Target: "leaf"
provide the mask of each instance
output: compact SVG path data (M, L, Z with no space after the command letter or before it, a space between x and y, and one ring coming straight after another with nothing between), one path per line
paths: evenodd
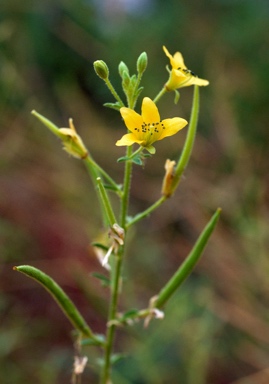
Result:
M136 156L138 157L134 157L132 160L133 163L137 165L143 165L143 161L140 156Z
M156 150L154 146L151 146L153 145L144 148L151 154L155 154Z
M139 87L141 88L138 88L135 94L135 98L137 99L141 93L143 91L144 87Z
M122 315L122 319L126 320L126 319L135 317L139 312L137 309L131 309L129 310Z
M117 102L115 103L107 103L103 104L104 106L109 108L114 109L118 111L119 111L122 106L123 108L123 105L121 103Z
M121 157L117 159L117 162L122 162L130 160L129 159L129 157L127 156L123 156L125 157Z
M106 252L108 251L108 247L104 245L101 243L96 242L92 242L91 245L94 247L99 248L105 251Z
M110 286L110 279L106 276L100 273L94 272L90 274L92 275L90 276L92 276L100 280L103 286Z
M82 346L86 346L93 345L93 346L100 345L104 345L105 343L105 339L104 335L100 334L95 334L97 341L98 340L98 344L96 341L96 340L95 340L88 338L81 340L80 343Z
M125 355L121 354L117 353L119 354L113 354L111 357L111 362L113 365L117 363L119 361L125 358Z
M122 186L123 185L119 185L115 186L110 184L104 184L104 188L107 190L119 192L121 190Z

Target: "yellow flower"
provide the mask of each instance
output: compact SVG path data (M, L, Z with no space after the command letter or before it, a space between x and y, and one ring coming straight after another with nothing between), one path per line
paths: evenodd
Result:
M116 142L116 146L129 146L136 143L148 150L151 154L155 153L155 148L151 145L156 141L161 140L176 133L187 125L187 120L177 117L161 120L157 107L153 101L149 98L145 97L142 102L142 113L140 115L130 108L123 107L119 110L130 133L125 134L121 139Z
M183 57L181 53L177 52L172 56L164 45L163 49L166 55L170 59L170 63L172 68L168 82L164 85L167 91L172 91L182 87L194 85L202 86L206 86L210 83L207 80L201 79L195 75L192 71L188 69L184 63Z

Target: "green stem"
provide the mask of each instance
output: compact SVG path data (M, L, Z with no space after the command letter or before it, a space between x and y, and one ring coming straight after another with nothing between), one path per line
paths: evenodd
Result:
M160 100L160 99L167 91L167 90L164 86L161 90L156 96L153 101L156 103Z
M113 277L111 291L110 308L109 306L108 326L106 336L106 343L105 350L104 365L100 384L107 384L110 382L111 362L111 355L112 353L115 335L115 325L110 323L116 318L119 297L120 289L120 283L122 266L123 258L124 254L125 244L119 248L119 251L117 255L115 255L115 264L113 268ZM128 228L126 224L127 219L129 202L129 196L132 172L132 168L133 164L132 161L125 161L125 167L124 180L121 198L121 202L120 225L124 231ZM132 146L128 146L126 150L126 158L133 158L133 150ZM128 107L133 110L136 100L132 99L133 100L128 100ZM137 154L144 148L140 148L134 153ZM120 102L122 101L118 99Z
M99 188L98 189L100 194L101 200L103 204L104 210L106 213L109 223L111 227L117 222L115 216L112 206L105 189L100 177L99 176L96 180Z
M108 78L107 78L103 80L105 81L105 82L110 91L115 98L120 104L120 107L124 107L124 104L120 97L117 93L115 89Z
M117 255L115 255L115 265L113 269L113 278L111 290L111 297L109 311L108 322L108 326L106 336L106 343L105 350L104 365L100 383L105 384L109 383L110 378L111 364L111 356L113 348L115 333L115 325L109 323L116 318L118 303L120 287L120 281L121 275L122 263L124 252L124 246L125 245L121 246ZM126 227L126 220L128 212L129 196L132 168L132 161L126 161L125 166L125 171L123 189L122 193L121 208L120 225L125 231ZM131 158L132 154L132 147L127 147L126 156Z
M93 184L96 189L97 182L96 181L97 179L100 175L98 169L98 168L93 165L92 159L89 154L87 157L87 158L84 159L85 165L89 174ZM98 201L100 205L101 215L102 213L102 220L105 226L106 224L107 226L107 216L105 210L102 208L104 207L100 197L100 194L97 194Z
M106 338L106 343L104 361L104 368L102 374L101 380L100 384L106 384L110 382L111 368L111 357L112 353L115 334L115 328L116 328L115 324L109 323L116 318L117 311L120 286L121 271L122 263L122 259L124 251L124 246L122 246L119 251L118 255L115 255L115 264L116 262L114 273L112 284L111 295L111 299L110 303L107 329Z
M129 221L126 225L126 229L127 229L131 226L139 221L144 218L151 214L154 210L161 206L167 199L167 197L165 196L163 196L148 208L144 211L138 214Z
M121 220L120 224L123 229L126 230L126 223L128 212L129 200L130 186L131 182L132 170L133 163L130 161L126 161L125 166L124 180L123 187L123 191L121 205ZM132 146L128 146L126 150L126 157L128 158L132 158L133 148ZM136 100L132 100L134 101L129 101L129 103L128 107L133 110ZM141 147L140 148L135 152L140 151Z
M131 156L125 161L129 161L136 157L138 154L144 150L144 147L142 146L140 146L137 150L132 153Z
M121 227L125 230L126 224L126 220L128 212L129 198L129 194L131 178L132 168L132 162L130 161L126 161L125 166L125 171L123 189L122 199L121 206L121 218L120 223ZM127 150L126 157L131 157L132 155L132 147L128 147Z
M180 180L182 175L188 164L192 151L195 139L198 120L199 112L199 88L196 84L194 87L194 91L192 108L190 121L187 135L183 149L179 160L176 166L174 178L172 187L171 192L173 193L177 186Z
M92 157L88 155L85 159L83 159L87 168L93 176L95 182L96 179L99 175L100 174L109 182L113 190L118 191L116 192L121 193L121 186L120 186L108 175L106 171L95 162Z

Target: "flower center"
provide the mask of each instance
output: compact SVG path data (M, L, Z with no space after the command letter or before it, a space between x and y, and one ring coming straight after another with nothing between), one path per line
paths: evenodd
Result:
M198 76L192 71L186 68L178 67L178 70L182 70L186 75L188 74L193 76L196 77Z
M143 141L145 145L149 145L158 140L159 137L161 136L162 132L165 128L164 124L163 123L159 121L160 122L146 123L144 121L140 128L135 128L135 130Z

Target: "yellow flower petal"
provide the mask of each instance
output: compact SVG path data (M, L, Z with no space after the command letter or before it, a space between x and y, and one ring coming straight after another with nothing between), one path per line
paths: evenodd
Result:
M173 118L161 120L164 127L158 140L161 140L166 137L171 136L175 134L180 130L184 128L188 123L185 119L177 117Z
M116 146L129 146L135 143L141 144L144 141L142 140L138 140L136 136L132 133L127 133L129 134L125 134L121 139L116 142Z
M166 55L170 60L170 63L173 69L178 69L179 67L182 68L186 68L182 54L180 52L176 52L173 57L172 55L171 55L165 46L163 46L163 49Z
M143 121L147 124L153 123L154 122L158 122L160 121L160 117L157 106L156 105L150 98L146 97L143 99L142 106L142 115Z
M163 49L166 55L170 60L173 59L172 55L171 55L165 46L163 46Z
M175 70L173 68L170 74L170 77L167 83L166 82L166 87L168 91L171 91L179 88L193 85L204 86L208 85L209 83L207 80L201 79L194 75L188 70L184 71L180 70Z
M132 132L139 126L140 126L143 124L143 120L142 116L137 113L133 110L129 108L123 107L120 110L120 112L128 129Z
M207 86L209 84L209 80L208 82L207 80L192 76L189 80L188 84L186 85L190 85Z
M173 57L172 62L173 60L173 65L171 61L171 64L174 69L182 68L186 68L182 54L180 52L176 52Z

